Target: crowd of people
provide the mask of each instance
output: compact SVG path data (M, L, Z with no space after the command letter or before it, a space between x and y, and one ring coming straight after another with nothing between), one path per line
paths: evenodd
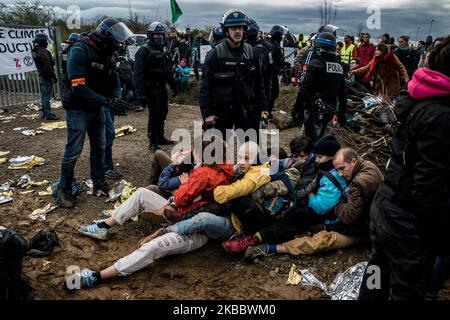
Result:
M218 241L227 252L242 256L248 261L274 254L302 255L343 248L371 241L372 249L367 271L376 264L381 270L381 287L369 286L370 271L365 272L360 291L359 299L415 299L434 298L444 279L449 255L446 233L449 227L450 138L446 126L450 118L450 36L410 48L408 36L399 36L396 44L388 34L383 35L378 44L371 43L369 33L362 33L357 42L349 35L344 36L344 43L337 43L336 26L324 25L306 41L301 33L297 39L281 25L274 25L266 36L260 29L257 22L238 10L226 11L211 36L211 49L206 56L200 81L199 102L205 133L194 139L193 148L171 157L159 148L159 144L173 144L164 134L164 123L168 110L167 85L176 93L186 87L191 65L195 65L197 48L207 41L202 34L194 39L188 30L181 36L172 28L167 36L167 26L155 21L148 28L148 42L137 51L132 73L133 85L141 104L149 107L148 136L153 157L151 185L139 189L118 208L110 218L79 227L81 235L107 241L109 229L122 224L138 214L158 229L140 240L137 249L104 270L83 269L79 275L82 289L96 286L118 276L128 276L167 255L188 253L201 247L211 240ZM63 208L74 208L76 200L73 191L75 164L82 151L86 132L89 136L91 155L91 176L96 194L108 192L107 178L116 178L120 175L112 167L113 117L125 114L131 105L122 98L120 80L111 57L122 46L130 43L133 34L123 22L110 18L101 22L96 30L73 41L66 57L63 104L66 111L67 143L61 165L61 175L58 190ZM391 156L384 175L375 164L365 159L350 146L344 146L329 132L327 126L334 117L341 126L346 124L346 82L359 81L369 91L398 99L394 110L397 117L391 145ZM289 152L275 146L263 151L259 139L260 118L270 118L279 92L280 76L285 65L282 47L298 46L294 66L298 71L299 89L291 117L305 130L289 143ZM225 140L227 130L255 131L256 138L241 142L236 160L227 156L230 141ZM214 161L205 161L205 154L212 151ZM214 129L220 135L208 135L208 129Z

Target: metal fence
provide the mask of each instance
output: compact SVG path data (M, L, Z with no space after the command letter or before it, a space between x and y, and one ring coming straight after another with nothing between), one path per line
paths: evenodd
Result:
M37 70L31 72L8 75L0 75L0 107L9 107L22 106L31 103L41 101L39 79ZM60 99L60 85L61 81L60 72L61 60L60 62L61 41L60 30L56 27L48 27L50 35L53 40L55 48L55 63L56 61L55 71L58 81L54 86L53 94L53 98ZM13 26L16 28L28 28L31 26ZM32 28L40 26L32 26Z

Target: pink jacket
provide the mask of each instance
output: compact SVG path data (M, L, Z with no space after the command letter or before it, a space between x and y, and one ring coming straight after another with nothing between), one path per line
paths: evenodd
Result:
M428 68L419 68L413 75L412 80L408 84L408 91L413 99L419 100L436 97L450 95L450 77L447 76L437 71L432 70Z

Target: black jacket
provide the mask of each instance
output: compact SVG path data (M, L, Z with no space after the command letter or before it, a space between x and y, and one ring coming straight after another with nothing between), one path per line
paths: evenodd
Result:
M50 80L55 78L54 67L55 63L51 54L46 48L36 45L32 50L32 56L35 62L37 70L39 75L46 80Z

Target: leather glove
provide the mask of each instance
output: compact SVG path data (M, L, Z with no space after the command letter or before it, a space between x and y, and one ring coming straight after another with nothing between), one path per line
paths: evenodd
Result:
M125 116L132 105L121 98L107 98L105 102L105 105L109 108L113 110L114 110L115 114L119 116Z

